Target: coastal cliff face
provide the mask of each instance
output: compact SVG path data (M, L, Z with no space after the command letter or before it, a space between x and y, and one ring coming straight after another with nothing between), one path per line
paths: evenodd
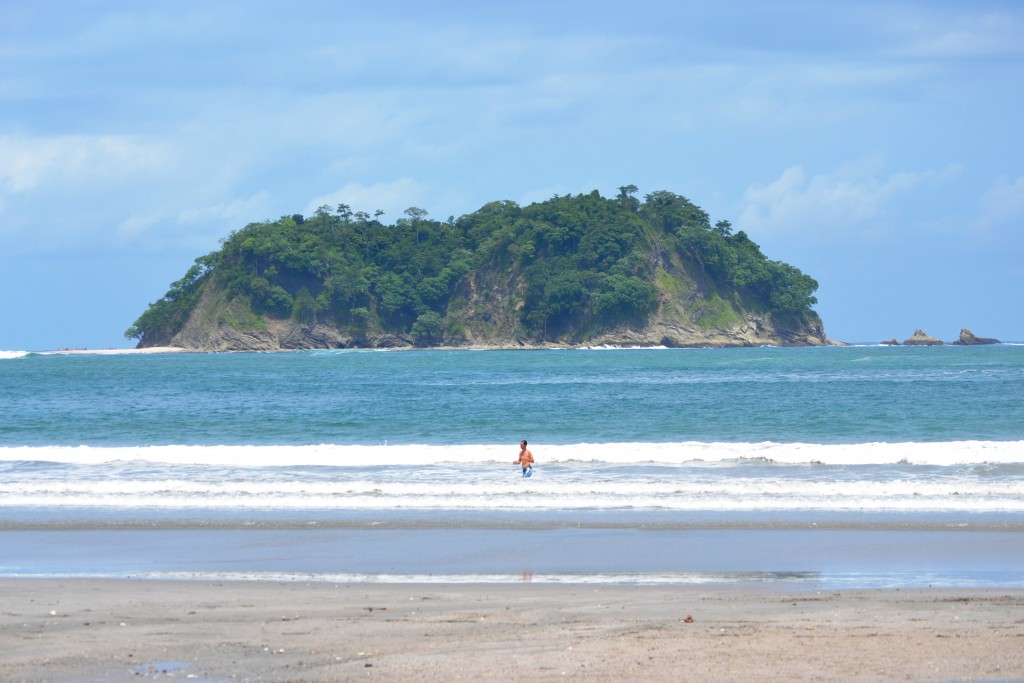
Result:
M532 339L521 323L522 285L512 272L485 271L469 273L459 285L459 304L449 309L445 327L456 332L445 333L432 346L456 348L546 348L592 346L711 348L761 346L816 346L836 344L828 338L820 318L813 312L790 316L746 309L738 298L724 299L717 292L708 291L683 272L662 270L658 281L669 286L660 288L658 309L641 328L625 325L581 341L568 337L543 341ZM214 279L206 284L196 305L182 329L171 337L154 339L147 345L175 347L199 351L266 351L339 348L408 349L423 345L411 334L390 332L369 324L364 333L355 335L330 321L300 321L262 316L254 317L243 298L230 300Z
M971 332L968 328L962 328L958 340L952 343L956 345L985 345L1000 344L999 340L992 338L978 337Z
M677 348L716 348L762 346L812 346L833 345L820 324L792 327L775 323L769 318L751 314L739 325L726 329L701 329L675 321L657 321L643 330L625 329L598 337L583 344L567 342L534 342L515 337L473 337L443 342L437 346L449 348L549 348L586 346L664 347ZM348 336L334 326L324 324L306 325L287 320L269 321L263 329L241 330L225 325L213 327L191 324L168 341L153 346L167 346L203 352L250 351L266 351L343 348L410 349L418 347L410 336L384 333L357 337Z
M658 308L643 326L623 325L580 342L567 338L552 341L539 346L658 346L685 348L689 347L806 346L831 345L820 318L812 311L790 316L755 310L745 305L740 297L720 294L709 280L695 277L676 260L664 257L657 261ZM452 345L516 347L536 346L525 333L520 322L521 286L516 286L514 272L470 274L462 284L467 304L464 309L454 311L464 332L463 338L447 340Z

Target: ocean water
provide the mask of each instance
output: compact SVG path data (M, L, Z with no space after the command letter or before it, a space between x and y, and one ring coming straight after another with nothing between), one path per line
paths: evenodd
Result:
M669 582L763 580L829 585L1024 585L1024 416L1024 345L1005 344L983 347L879 347L481 351L311 351L264 354L79 354L0 352L0 543L0 575L329 577L333 580L507 580ZM524 437L538 460L533 478L523 479L513 462Z

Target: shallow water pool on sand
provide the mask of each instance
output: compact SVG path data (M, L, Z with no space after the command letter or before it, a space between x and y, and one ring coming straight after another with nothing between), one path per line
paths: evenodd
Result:
M1024 587L1024 534L1020 530L744 528L610 528L566 526L522 528L351 527L165 528L24 529L0 531L0 544L6 549L0 564L0 577L56 576L204 579L208 578L388 582L520 581L589 583L766 583L788 588L854 588L947 586Z

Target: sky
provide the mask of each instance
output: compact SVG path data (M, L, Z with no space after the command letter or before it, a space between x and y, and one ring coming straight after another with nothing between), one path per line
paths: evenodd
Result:
M1024 3L1014 1L686 2L678 0L465 2L456 0L351 2L305 0L228 2L45 0L34 3L0 2L0 350L132 347L122 334L200 256L218 249L220 239L248 224L344 203L392 222L414 205L440 221L472 212L493 200L512 200L523 206L558 195L598 192L609 198L623 185L678 193L753 238L768 258L792 264L819 281L817 309L831 338L852 343L904 339L918 328L949 342L966 326L979 336L1024 341Z

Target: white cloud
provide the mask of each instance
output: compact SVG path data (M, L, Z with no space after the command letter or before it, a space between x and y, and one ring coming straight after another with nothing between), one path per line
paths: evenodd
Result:
M231 200L224 203L194 208L187 208L179 212L177 216L177 224L202 224L214 222L224 222L232 225L236 228L243 226L235 224L241 221L252 220L253 216L266 215L270 210L271 199L269 191L261 191L249 197Z
M902 51L913 57L936 58L965 58L1003 56L1018 56L1024 53L1024 42L1020 39L1024 27L1018 17L1011 13L977 13L967 10L953 14L939 13L933 14L917 12L893 23L893 27L902 32L906 46Z
M568 189L565 184L558 184L540 188L530 189L521 195L517 203L521 206L527 206L534 203L540 203L548 200L557 195L571 194L572 190Z
M27 192L41 185L53 183L92 186L105 180L116 180L151 170L165 163L170 153L164 145L130 136L107 135L103 136L70 135L51 137L0 136L0 181L13 193Z
M268 192L262 191L247 197L234 199L227 197L220 203L182 209L176 205L163 205L152 210L135 212L127 216L118 224L115 235L117 244L123 245L144 242L152 249L171 244L196 248L209 248L215 239L226 235L231 231L243 227L246 223L270 217L271 196Z
M1011 181L1004 177L996 180L991 187L981 198L978 203L979 214L975 224L976 228L983 231L993 231L1008 227L1018 229L1024 220L1024 174Z
M401 217L406 208L417 206L428 211L444 211L444 207L431 207L424 186L412 177L402 177L392 181L367 185L357 182L348 183L336 191L316 197L309 202L305 211L306 215L314 213L320 206L327 205L333 210L340 204L348 204L354 212L363 211L371 214L378 209L385 211L384 222L392 222Z
M154 220L152 207L140 207L137 195L152 184L162 188L168 169L175 165L175 155L167 145L138 137L123 135L80 135L42 136L0 135L0 248L17 251L50 250L92 246L140 232ZM133 210L139 214L125 218Z
M798 165L787 169L775 180L766 184L755 184L748 187L741 201L738 225L744 229L776 233L826 234L855 227L870 233L870 222L886 212L897 199L923 185L939 183L962 172L960 165L952 164L943 169L912 172L902 171L885 174L879 158L870 158L859 162L844 165L829 173L808 176L803 167Z
M210 135L195 139L169 137L163 141L127 135L8 136L0 136L0 248L18 251L46 251L105 246L144 246L157 249L172 245L208 248L219 237L249 221L268 216L270 202L266 193L253 188L244 194L238 189L238 167L244 167L244 159L228 159Z
M119 224L116 231L117 237L122 240L133 238L148 231L154 226L165 220L166 216L163 211L155 211L142 214L133 214L128 216L123 220Z

